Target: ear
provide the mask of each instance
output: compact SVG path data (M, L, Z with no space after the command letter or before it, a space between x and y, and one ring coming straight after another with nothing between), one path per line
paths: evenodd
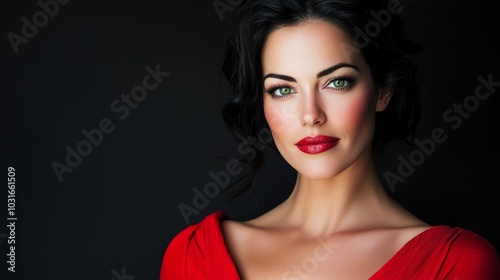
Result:
M392 88L388 87L380 87L377 92L377 99L376 108L376 112L378 112L382 111L386 109L391 99L392 95Z

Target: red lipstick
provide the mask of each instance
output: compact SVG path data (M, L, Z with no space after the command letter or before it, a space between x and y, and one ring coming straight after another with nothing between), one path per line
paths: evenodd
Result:
M315 154L323 152L331 149L336 146L339 140L338 138L328 136L324 135L318 135L316 136L309 136L302 139L296 143L297 148L305 153L310 154Z

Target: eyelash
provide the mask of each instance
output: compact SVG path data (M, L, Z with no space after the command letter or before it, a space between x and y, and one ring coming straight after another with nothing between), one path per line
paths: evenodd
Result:
M347 85L344 86L340 88L334 88L332 89L337 90L344 91L350 89L354 84L356 80L354 78L347 76L340 76L329 79L326 83L327 86L329 84L336 80L343 80L347 82Z
M347 85L343 87L339 88L331 88L331 89L340 91L344 91L350 89L353 85L355 83L355 79L351 77L347 76L340 76L331 78L325 83L325 87L331 83L336 80L345 80L347 83ZM293 92L294 88L286 84L282 83L277 83L266 90L266 94L267 92L272 98L279 99L287 98L290 94L285 95L281 96L275 95L274 92L279 89L285 87L292 89Z
M283 96L279 96L274 94L275 91L281 88L287 87L293 90L293 88L288 85L287 85L283 83L278 83L272 86L268 89L266 91L272 98L283 99L281 98L286 98L289 94Z

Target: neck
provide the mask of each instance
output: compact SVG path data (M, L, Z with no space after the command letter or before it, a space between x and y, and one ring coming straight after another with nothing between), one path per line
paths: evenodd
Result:
M383 187L377 175L371 156L367 155L365 159L360 159L354 164L333 178L321 180L313 180L299 173L293 190L290 196L281 204L276 209L282 222L291 227L299 228L309 235L323 235L346 230L361 230L374 226L380 222L380 217L384 217L384 211L389 207L394 207L394 203L389 197Z

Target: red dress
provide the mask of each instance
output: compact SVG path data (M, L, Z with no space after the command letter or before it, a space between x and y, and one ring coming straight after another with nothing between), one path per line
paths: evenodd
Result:
M427 280L433 279L466 280L500 280L500 259L494 247L484 238L472 232L462 228L439 225L424 231L410 240L383 266L373 275L368 280L376 280L401 279L408 280L418 279ZM240 279L235 265L226 247L220 225L220 220L228 217L221 211L216 211L205 217L201 222L189 226L175 236L166 249L160 270L160 280L201 280L205 279L222 280L236 280Z

